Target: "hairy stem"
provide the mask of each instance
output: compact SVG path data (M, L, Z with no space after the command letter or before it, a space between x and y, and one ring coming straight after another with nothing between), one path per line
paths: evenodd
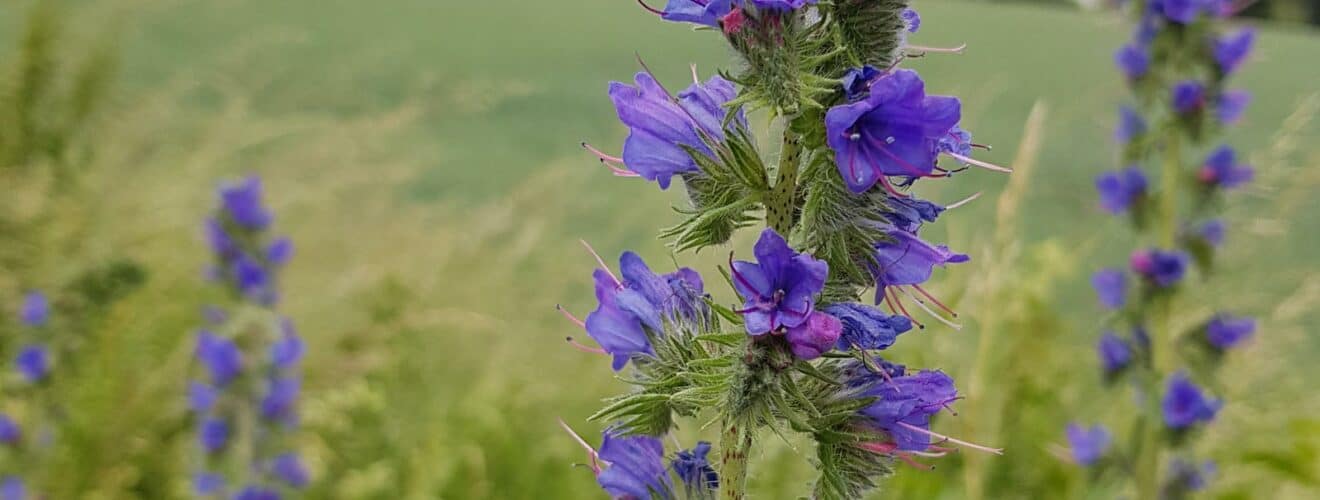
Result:
M786 238L793 227L796 208L795 201L797 178L801 155L800 139L797 134L785 129L781 149L776 182L766 203L766 224ZM790 120L785 119L786 127Z
M1141 451L1136 470L1137 498L1141 500L1157 500L1160 496L1160 484L1163 447L1159 409L1160 405L1161 382L1175 367L1173 340L1175 333L1173 329L1171 297L1163 297L1155 303L1151 313L1151 369L1144 386L1146 400ZM1163 162L1161 179L1160 216L1158 228L1158 245L1171 250L1176 244L1178 220L1178 195L1182 170L1181 157L1182 142L1177 130L1173 130L1167 138L1163 152Z
M721 462L720 475L722 500L740 500L745 499L747 471L747 459L752 447L751 433L747 429L742 429L738 423L730 421L725 424L721 439Z

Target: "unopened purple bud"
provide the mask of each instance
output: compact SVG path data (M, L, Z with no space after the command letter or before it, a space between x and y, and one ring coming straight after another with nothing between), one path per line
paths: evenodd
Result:
M43 326L48 322L50 312L49 303L45 295L37 291L28 293L25 297L19 312L19 319L25 325L31 327L39 327Z
M795 356L804 360L811 360L832 349L839 338L842 330L842 324L840 320L828 314L818 311L812 313L806 322L788 330L786 337Z

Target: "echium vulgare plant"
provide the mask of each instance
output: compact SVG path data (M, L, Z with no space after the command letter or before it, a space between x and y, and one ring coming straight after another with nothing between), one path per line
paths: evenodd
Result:
M905 39L920 28L920 17L902 0L671 0L662 8L642 5L666 21L689 23L724 38L739 56L741 70L700 80L694 67L691 84L674 94L644 65L631 84L611 82L608 93L629 134L618 157L586 145L615 175L653 181L664 190L680 179L690 201L681 223L661 233L677 251L725 245L737 230L765 222L749 260L730 259L721 276L739 298L737 305L722 305L707 294L708 280L689 267L659 275L631 251L622 253L616 273L599 255L593 276L598 307L582 320L564 311L599 347L568 340L580 350L611 356L613 369L634 389L610 399L591 419L607 425L599 448L569 430L586 449L598 483L612 498L745 498L749 461L765 429L782 438L797 432L814 441L815 498L857 498L876 486L898 460L925 468L917 459L942 456L960 446L998 454L1000 450L968 443L931 431L931 419L959 399L952 378L939 370L913 370L880 357L899 335L923 324L908 311L922 311L935 321L956 326L954 312L923 287L935 267L968 261L968 257L919 238L919 230L952 207L915 198L910 189L918 179L951 177L973 166L1004 172L1004 168L972 158L971 135L960 127L961 103L956 97L928 95L917 72L896 67L908 55L960 50L909 46ZM682 419L696 419L719 428L718 453L705 441L666 455L664 438ZM749 128L746 110L764 110L778 125L780 144L776 161L767 160ZM875 288L875 307L861 300L868 288Z
M58 407L49 388L56 353L64 350L52 344L56 339L53 333L50 304L46 295L38 291L26 293L18 309L16 317L21 326L17 331L21 339L9 370L0 376L3 380L3 397L0 401L0 499L24 499L30 493L36 493L27 477L39 473L39 468L52 450L51 443L56 428L53 424L58 412Z
M1131 255L1126 269L1104 268L1093 275L1092 284L1103 306L1112 311L1097 348L1105 380L1112 385L1129 382L1139 393L1139 408L1130 427L1129 448L1110 447L1111 432L1102 426L1070 425L1066 432L1074 462L1097 468L1097 476L1110 466L1131 476L1139 499L1182 498L1205 486L1213 472L1212 462L1194 458L1191 443L1201 429L1212 422L1224 402L1210 395L1216 368L1225 353L1242 344L1255 332L1255 321L1225 309L1199 321L1188 331L1175 331L1172 319L1194 271L1202 279L1211 277L1216 254L1225 237L1226 223L1215 217L1225 193L1252 179L1252 169L1240 163L1234 150L1213 140L1240 118L1249 96L1245 91L1228 89L1227 82L1249 54L1256 34L1249 27L1232 32L1223 25L1237 4L1219 0L1155 0L1131 3L1140 19L1133 40L1118 50L1114 59L1133 92L1136 107L1121 107L1116 135L1123 169L1101 175L1096 182L1102 208L1109 213L1128 216L1141 244ZM1145 173L1158 165L1160 173L1156 184Z
M219 190L219 206L203 227L214 261L206 274L228 292L230 308L212 306L203 311L205 325L196 335L196 356L201 376L189 385L187 401L196 418L198 462L192 481L194 493L201 498L231 498L247 500L276 500L307 486L311 478L292 443L298 420L296 404L301 383L298 365L305 347L289 319L278 313L278 272L291 259L293 248L290 239L270 235L273 216L262 200L262 184L256 176L224 185Z

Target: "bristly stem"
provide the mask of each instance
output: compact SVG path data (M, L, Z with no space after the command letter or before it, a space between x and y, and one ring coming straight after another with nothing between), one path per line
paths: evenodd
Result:
M795 211L795 202L797 178L801 155L800 138L796 133L786 129L783 134L783 140L780 152L780 157L776 182L766 202L766 225L778 232L787 239L793 226ZM791 118L785 117L785 128L791 122Z
M721 439L721 459L720 478L721 484L720 499L725 500L741 500L745 499L747 471L747 459L752 447L752 437L749 429L741 429L739 423L731 419L725 423Z
M1166 375L1174 371L1173 329L1171 297L1162 297L1153 304L1151 322L1151 366L1144 385L1146 409L1142 417L1142 445L1136 469L1137 498L1141 500L1159 500L1163 445L1160 413L1160 385ZM1176 246L1178 219L1178 193L1183 168L1180 131L1175 128L1168 135L1162 152L1163 160L1161 179L1160 212L1157 243L1164 248L1170 249Z

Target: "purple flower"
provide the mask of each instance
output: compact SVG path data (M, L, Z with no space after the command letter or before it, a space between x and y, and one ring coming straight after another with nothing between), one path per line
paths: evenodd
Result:
M1104 455L1110 445L1111 435L1102 425L1096 425L1086 429L1075 423L1070 423L1066 429L1066 436L1069 442L1073 458L1079 465L1088 466L1094 464Z
M0 500L29 500L25 486L22 480L15 476L8 476L0 480Z
M1177 83L1173 86L1171 91L1172 105L1174 109L1178 114L1185 115L1189 115L1200 111L1206 104L1205 88L1202 83L1194 80L1185 80Z
M907 32L914 33L918 32L921 26L921 18L916 10L909 8L905 8L901 14L901 18L904 22Z
M300 489L306 487L310 482L310 475L306 468L296 453L284 453L274 458L270 464L270 470L273 475L286 484L291 487Z
M45 346L37 345L29 345L20 350L15 359L15 363L19 372L26 381L30 383L37 383L42 381L49 375L50 369L50 359L48 350Z
M250 176L240 183L224 183L219 190L219 194L222 206L234 223L243 228L255 231L265 229L272 221L272 216L262 204L262 186L260 178L256 176Z
M896 228L913 234L917 233L923 223L928 222L935 222L938 217L946 208L929 201L921 200L913 197L905 198L890 198L886 200L885 216Z
M261 402L261 414L265 419L275 421L292 422L296 401L301 388L300 380L296 378L278 378L270 381L267 391Z
M1214 247L1220 246L1224 240L1226 231L1224 222L1219 219L1212 219L1201 225L1197 230L1197 235L1205 242Z
M193 381L189 384L188 395L188 399L189 409L196 413L203 413L209 411L215 403L218 397L217 391L205 383Z
M225 481L224 477L218 474L206 472L199 472L193 475L193 491L198 495L203 496L214 495L219 493L225 489Z
M877 302L886 286L919 285L930 278L935 266L943 266L950 263L962 263L971 260L967 255L952 252L945 245L931 245L911 233L896 228L886 231L891 239L875 243L877 268L873 270L877 281Z
M1115 53L1114 58L1116 64L1119 68L1129 80L1135 80L1143 76L1148 72L1150 63L1150 57L1144 46L1128 44L1123 46Z
M841 83L844 90L846 99L851 102L864 97L869 90L871 82L882 74L880 70L870 65L866 65L859 68L850 68L841 78Z
M711 443L700 440L693 449L682 450L677 453L676 457L671 463L671 467L690 492L712 491L718 489L719 483L719 475L710 464L708 460L708 455L711 449ZM689 495L693 497L699 497L699 495Z
M1161 14L1171 21L1181 24L1187 24L1193 22L1202 13L1214 15L1219 15L1218 0L1152 0L1149 8L1153 11Z
M842 324L838 318L822 312L817 311L810 314L807 321L795 327L789 328L786 338L794 355L799 359L808 360L816 359L833 348L839 339L842 329Z
M1170 463L1168 483L1165 490L1194 492L1204 489L1217 471L1216 463L1209 461L1205 461L1199 467L1182 459L1176 459ZM1166 498L1179 498L1179 495L1166 495Z
M719 27L721 18L729 14L735 4L740 4L742 0L669 0L661 14L662 19L674 22L687 22L712 27Z
M1148 249L1135 251L1130 258L1130 265L1133 271L1144 278L1150 283L1160 288L1166 288L1176 284L1184 277L1189 257L1181 251L1164 251L1156 249Z
M267 269L255 260L245 255L240 255L234 262L232 272L232 278L235 286L243 295L252 299L259 303L268 305L273 303L273 291L271 287L271 277Z
M50 311L49 303L45 295L38 291L33 291L25 295L24 299L19 312L19 319L25 325L31 327L40 327L45 325L49 319Z
M619 118L631 131L624 144L622 158L625 167L646 179L656 181L662 189L667 189L673 175L698 171L698 167L683 145L709 156L713 154L702 138L703 133L712 140L720 141L724 140L724 122L728 111L723 106L737 95L733 84L715 75L704 84L693 84L680 93L677 100L671 97L651 75L645 72L635 74L635 87L618 82L610 82L609 95L615 106ZM742 111L738 109L734 123L746 124Z
M292 241L286 237L281 237L273 241L266 249L266 260L272 265L277 266L281 266L287 263L293 255L294 249Z
M1132 166L1117 172L1106 172L1097 178L1095 184L1100 196L1101 206L1107 213L1118 214L1128 210L1134 204L1143 200L1147 193L1148 183L1146 176L1138 166Z
M1126 368L1131 361L1132 357L1132 353L1129 345L1111 331L1107 331L1101 337L1098 343L1097 350L1103 368L1106 375L1112 375Z
M663 318L695 319L705 314L706 306L702 301L703 285L700 275L687 267L663 276L654 274L640 257L631 252L625 252L620 258L620 268L625 280L619 281L606 268L593 271L598 308L586 318L585 327L588 333L605 351L614 356L613 369L618 372L633 356L653 353L645 327L656 333L663 333Z
M782 328L794 328L806 322L813 312L816 295L822 291L828 272L828 264L809 255L795 252L779 234L772 229L766 228L753 249L758 262L734 261L731 265L735 288L744 300L743 315L747 332L752 335L760 335Z
M17 423L7 415L0 413L0 445L16 445L20 440L22 435L21 430Z
M1197 178L1203 185L1225 189L1237 187L1252 180L1255 173L1251 167L1238 164L1236 160L1236 152L1228 146L1221 146L1210 154L1197 174Z
M243 366L242 354L239 348L232 340L218 336L208 331L203 330L199 333L196 354L198 359L208 371L212 383L217 387L224 387L233 380L241 373Z
M910 451L925 451L930 445L930 435L921 430L929 430L930 418L958 398L952 379L940 371L922 371L915 374L891 378L893 382L877 383L863 394L881 398L861 411L870 424L890 435L899 450Z
M203 449L209 453L215 453L221 450L225 447L229 437L229 425L222 419L214 417L209 417L200 422L199 440Z
M1098 271L1092 275L1091 283L1102 305L1110 309L1122 308L1126 301L1126 276L1121 269L1108 268Z
M883 350L893 345L899 335L912 329L912 323L909 318L899 315L888 316L876 308L858 303L839 303L830 305L822 310L837 318L841 323L842 331L835 348L845 351L854 347L867 350Z
M1115 132L1115 140L1122 144L1126 144L1136 137L1145 133L1147 129L1145 122L1139 114L1128 106L1122 106L1119 111L1119 120Z
M1213 41L1213 54L1221 73L1227 75L1233 73L1249 55L1254 44L1257 32L1251 28L1244 28L1235 34L1221 37Z
M246 487L237 493L232 500L281 500L281 494L276 490L256 485L252 485Z
M1176 430L1182 430L1199 423L1207 423L1212 421L1223 404L1222 401L1208 398L1187 376L1185 372L1177 372L1170 377L1162 404L1162 409L1166 425L1170 428Z
M204 235L213 253L218 256L223 260L230 260L237 256L240 250L225 228L223 223L214 218L207 218L203 226Z
M602 461L610 465L597 475L597 483L614 498L627 498L650 499L653 493L666 497L671 488L667 469L664 463L664 451L662 442L658 438L647 436L621 436L612 429L607 429L603 435L603 440L598 455Z
M873 81L867 99L833 107L826 114L827 143L834 150L837 167L849 188L856 193L865 192L878 182L888 183L883 176L927 177L935 170L941 143L960 120L960 101L955 97L927 96L922 81L915 71L899 70L882 75Z
M276 368L283 369L290 368L300 360L305 350L304 342L297 335L294 331L289 320L285 318L282 323L282 329L281 338L270 345L270 358L272 363Z
M1230 349L1239 345L1253 336L1256 328L1256 322L1253 318L1232 316L1227 314L1218 314L1207 324L1205 332L1206 338L1210 345L1222 351Z
M1232 90L1223 92L1219 97L1216 108L1216 116L1218 120L1226 124L1235 124L1240 120L1247 106L1251 100L1251 95L1248 91L1242 90Z
M813 5L817 3L817 0L749 0L757 9L771 11L778 11L780 12L800 9L806 5Z

